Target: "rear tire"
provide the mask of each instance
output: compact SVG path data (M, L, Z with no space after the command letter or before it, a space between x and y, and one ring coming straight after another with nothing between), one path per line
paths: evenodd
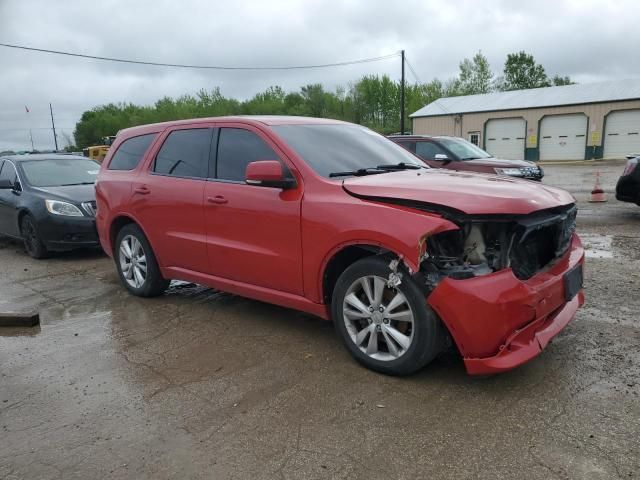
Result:
M141 229L136 224L126 224L118 233L115 244L114 253L114 259L119 276L122 283L128 291L134 295L142 297L152 297L162 295L169 285L170 281L163 278L160 271L157 261L150 244Z
M444 329L438 317L426 303L425 294L405 269L399 268L403 275L401 282L397 287L391 288L386 285L390 272L389 259L375 256L359 260L345 270L339 278L334 289L332 300L332 317L337 331L352 356L365 367L384 374L402 376L414 373L431 361L442 350Z
M38 259L44 259L49 257L50 253L42 241L39 234L37 224L34 217L30 214L26 214L21 220L20 225L21 236L22 236L26 253L33 258Z

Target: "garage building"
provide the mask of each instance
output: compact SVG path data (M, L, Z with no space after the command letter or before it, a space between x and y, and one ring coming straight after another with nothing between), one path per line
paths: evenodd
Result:
M598 158L622 158L631 153L640 153L640 80L622 80L618 81L552 87L465 96L440 98L412 114L413 134L436 135L449 135L462 137L483 148L496 157L511 159L544 160L578 160Z

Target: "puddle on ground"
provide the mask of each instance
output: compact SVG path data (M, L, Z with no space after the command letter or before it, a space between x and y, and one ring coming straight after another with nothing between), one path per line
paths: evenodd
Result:
M616 235L589 233L581 233L579 234L585 249L585 253L588 258L607 259L615 258L624 259L627 261L640 261L640 238L633 236Z
M614 258L613 249L613 235L590 234L579 234L585 250L585 254L587 258Z

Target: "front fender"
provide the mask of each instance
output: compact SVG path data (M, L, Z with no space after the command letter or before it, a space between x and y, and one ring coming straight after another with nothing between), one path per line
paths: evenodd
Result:
M302 235L303 240L305 293L313 301L322 302L322 290L324 270L333 257L341 250L352 245L367 245L378 246L392 252L401 257L408 268L415 272L419 269L420 258L424 250L424 239L431 235L458 228L455 224L435 214L427 213L405 207L373 202L349 197L338 205L330 203L307 203L303 206Z

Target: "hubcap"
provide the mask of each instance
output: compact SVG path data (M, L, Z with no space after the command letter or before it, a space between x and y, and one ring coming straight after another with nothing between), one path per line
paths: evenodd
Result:
M145 253L141 243L137 238L131 235L127 235L121 242L119 252L119 260L122 274L126 282L131 286L135 288L139 288L145 283L147 274L147 262Z
M365 276L356 280L348 289L343 302L343 319L350 337L356 346L368 356L377 360L387 361L394 360L402 356L409 348L413 340L414 326L414 316L407 299L401 291L396 289L387 287L386 279L376 276Z

